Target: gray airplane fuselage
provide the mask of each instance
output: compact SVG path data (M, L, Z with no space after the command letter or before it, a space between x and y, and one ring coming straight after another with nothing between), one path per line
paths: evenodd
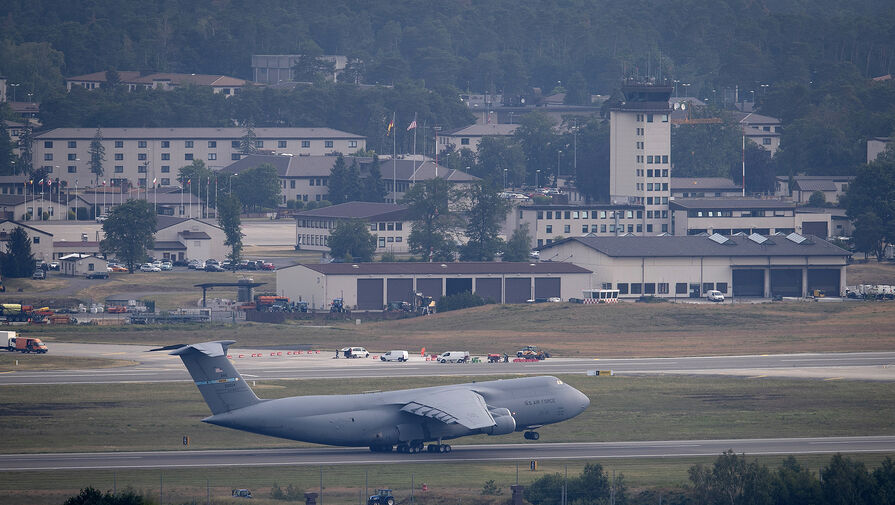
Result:
M379 446L421 441L431 441L480 434L501 435L567 420L583 412L589 404L589 399L583 393L553 377L541 376L394 391L344 395L306 396L268 400L249 406L214 415L202 420L215 425L266 435L307 442L340 446ZM400 410L412 398L421 398L454 389L474 391L484 399L497 425L486 428L470 429L456 423L449 423Z

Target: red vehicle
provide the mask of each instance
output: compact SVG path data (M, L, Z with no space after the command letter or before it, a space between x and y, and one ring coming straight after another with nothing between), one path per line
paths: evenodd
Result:
M267 270L271 271L276 270L276 268L274 264L269 262L263 262L261 266L261 270Z

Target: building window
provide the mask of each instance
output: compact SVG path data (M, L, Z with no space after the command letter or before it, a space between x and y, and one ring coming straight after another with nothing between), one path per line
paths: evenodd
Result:
M115 142L114 140L114 147L117 148L123 148L124 146L124 142L120 140L116 140Z
M162 140L160 144L161 148L170 148L170 141L166 140Z
M644 294L651 295L655 294L655 290L656 288L655 283L645 283L643 286L643 290Z
M215 149L216 147L216 141L208 141L208 148L211 149Z
M279 141L278 142L278 148L286 148L287 146L287 141L281 140Z
M652 233L653 231L653 225L651 224L647 224L646 227L646 232L648 233Z
M194 159L194 157L192 153L187 153L183 156L185 156L185 160L189 161Z
M552 234L552 225L546 225L545 232L545 233L550 234Z
M588 232L588 225L584 224L586 225L582 225L582 233L587 234Z
M74 153L70 153L67 157L69 161L76 161L77 159L77 155Z
M193 148L194 146L194 141L190 140L186 140L185 143L184 147L187 148Z
M720 283L716 283L716 285L715 289L719 291L724 294L727 294L728 290L728 283L724 282L718 282Z
M642 284L638 283L631 283L630 286L630 293L633 294L642 294Z
M714 284L712 283L703 283L702 286L702 292L705 293L709 291L714 289Z
M620 295L628 294L628 287L629 287L627 283L617 283L617 288L619 292Z
M380 248L384 248L386 244L386 238L384 237L379 237L379 246Z
M231 141L231 148L238 149L240 148L240 141Z
M667 164L668 162L668 155L662 155L662 162L663 164Z
M470 143L470 139L468 138L461 138L461 145L469 145Z
M114 173L123 173L123 168L125 168L121 165L117 165L115 166L114 167Z
M771 145L771 139L769 138L763 138L762 140L762 144L765 145Z
M669 292L669 284L667 283L658 283L657 286L657 290L658 294L668 294Z
M654 115L652 114L648 114L646 115L647 121L648 123L652 123L654 120Z
M654 159L653 155L647 155L647 164L653 164L653 159ZM651 177L651 170L648 170L647 175L649 177Z
M161 184L162 186L166 186L170 185L170 178L162 178L161 180Z
M143 140L139 140L138 143L138 148L146 148L147 146L147 141Z
M122 153L115 153L114 156L114 160L119 161L123 161L124 159L124 154Z
M45 141L44 144L44 148L53 148L53 142L51 141Z
M349 148L357 148L358 144L356 140L349 140L348 142Z
M295 189L295 180L293 179L294 180L290 180L290 189Z
M688 290L688 288L687 283L676 283L676 289L675 294L687 294Z
M73 149L77 148L77 142L75 141L68 141L68 148Z
M216 153L208 153L208 159L209 161L213 161L217 159L216 157Z
M138 153L138 160L143 161L147 160L147 154L145 153Z
M306 140L302 140L301 143L301 147L304 148L310 148L310 141Z
M402 222L396 222L395 225L395 230L398 231L402 231L403 226Z
M168 165L162 165L161 168L161 172L164 173L170 173L170 166Z
M256 140L255 143L255 147L258 148L263 148L264 146L264 141L262 140Z
M564 225L564 233L569 234L567 233L571 233L570 226L571 225Z
M145 164L143 165L138 166L138 173L146 173L147 171L147 167Z
M51 153L45 153L44 156L44 160L47 161L52 161L53 159L53 154Z
M71 166L71 165L67 167L68 169L68 173L76 173L76 166Z
M231 156L231 160L237 161L240 160L240 154L238 153L232 153Z
M162 153L161 156L161 160L165 161L170 160L170 153Z
M330 149L328 148L333 148L333 141L331 140L327 140L323 143L325 143L325 148Z

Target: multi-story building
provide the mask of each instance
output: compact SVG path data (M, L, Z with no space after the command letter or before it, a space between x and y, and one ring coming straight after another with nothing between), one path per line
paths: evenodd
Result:
M563 238L582 236L617 236L629 234L643 235L643 208L634 205L594 204L580 204L576 205L520 205L510 211L504 229L505 234L509 237L515 229L528 226L532 248L545 246Z
M357 202L345 203L301 212L295 215L296 223L296 249L329 252L328 242L331 231L341 222L357 219L367 222L371 233L377 237L377 252L408 253L409 249L408 239L411 229L407 206L387 203Z
M730 178L714 177L671 177L671 197L676 198L736 198L742 196L742 187L737 185Z
M145 187L153 181L161 188L177 186L178 169L201 159L210 169L216 170L242 158L240 144L246 132L243 128L204 128L108 128L100 130L105 151L104 174L97 179L117 185L125 181L134 186ZM59 128L36 135L34 146L34 166L43 168L69 186L83 187L95 184L97 178L89 169L89 147L98 129L91 128ZM328 128L254 128L256 149L269 153L305 156L353 152L366 147L365 137Z
M787 176L780 176L776 178L776 195L789 199L799 204L806 204L814 193L820 191L824 196L827 203L837 203L847 190L854 176L795 176L791 178Z
M255 83L274 84L295 81L293 69L303 55L289 54L283 55L252 55L251 64ZM327 80L336 81L347 65L349 59L343 55L321 55L320 59L333 64L333 74L327 76Z
M774 155L779 148L781 135L781 121L776 118L752 112L734 112L734 117L741 125L745 137L751 140Z
M214 93L220 93L227 96L232 96L251 83L247 80L221 75L162 73L155 73L144 75L137 71L118 71L119 84L130 91L141 89L158 89L166 91L185 86L197 86L210 87ZM108 81L106 71L88 74L66 78L66 85L68 92L74 87L80 87L90 90L100 88Z
M733 235L742 233L768 235L778 233L792 233L809 234L823 238L828 237L832 229L830 214L796 212L796 207L793 202L778 200L743 198L729 199L685 199L673 200L670 204L672 234L678 236L705 234Z
M874 137L867 140L867 154L866 163L870 163L874 161L884 152L892 141L892 137Z
M438 144L437 148L442 151L453 145L456 150L467 149L477 153L479 144L483 138L488 136L507 137L513 135L519 124L491 124L476 124L462 128L447 132L443 132L438 135Z
M656 235L669 232L668 204L671 193L671 131L669 98L673 88L669 86L629 81L622 86L625 101L610 110L610 202L617 204L631 204L644 207L642 223L645 235Z

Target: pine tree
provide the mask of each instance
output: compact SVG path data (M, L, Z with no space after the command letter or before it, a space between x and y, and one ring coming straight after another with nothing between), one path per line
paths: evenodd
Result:
M363 199L363 201L372 202L384 202L386 193L385 182L383 181L380 169L380 163L378 155L374 155L369 170L369 175L364 186L365 192Z
M245 123L244 124L244 133L240 141L240 152L244 155L249 155L257 152L257 138L254 129L254 124L250 121Z
M22 227L17 227L10 233L7 245L7 251L2 254L2 273L4 277L30 277L33 273L35 266L35 258L31 248L31 240L28 235Z
M345 201L363 201L365 190L360 178L360 171L358 163L356 159L354 159L348 169L346 174L345 197Z
M20 153L17 172L20 173L30 174L33 169L33 149L34 137L30 122L28 122L19 138L19 146L21 154Z
M103 139L101 129L98 127L90 144L89 150L90 162L89 169L95 176L95 186L99 186L99 178L104 175L104 170L103 163L105 160L105 149L102 143Z
M16 160L13 151L14 146L9 136L8 131L4 122L0 120L0 174L5 175L13 175L16 170Z
M343 156L339 154L331 170L328 182L328 191L329 193L327 198L331 203L336 204L345 203L347 196L348 170Z

